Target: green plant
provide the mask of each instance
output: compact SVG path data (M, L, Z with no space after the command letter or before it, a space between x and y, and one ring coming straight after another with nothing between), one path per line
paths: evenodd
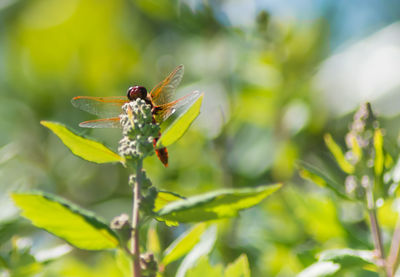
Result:
M55 133L73 154L93 163L119 163L131 173L128 184L132 187L133 204L131 218L125 212L115 217L111 224L107 224L97 215L55 195L40 191L16 192L12 194L13 201L22 211L22 215L30 220L35 225L63 239L73 246L85 250L113 250L114 258L124 276L152 276L161 275L169 264L185 256L176 274L178 276L199 276L203 274L213 272L214 276L251 276L246 256L241 256L224 270L221 265L211 266L205 256L210 252L216 239L216 227L215 220L236 216L240 210L252 207L280 188L280 184L248 188L220 190L185 198L174 192L165 191L152 184L143 167L143 160L154 154L156 148L162 148L175 142L182 136L199 113L203 96L202 95L189 106L176 111L173 119L164 121L160 127L153 119L150 105L140 98L125 104L120 117L123 138L119 142L118 153L114 152L99 142L83 137L60 123L45 121L40 123ZM154 220L163 222L169 226L173 226L183 223L197 223L194 227L183 234L162 252L154 224ZM4 266L14 276L19 276L9 262L4 261ZM30 256L30 263L41 267L41 263ZM140 230L144 230L148 229L146 237L140 236ZM162 133L155 146L154 139L159 136L160 128ZM33 270L22 276L28 276L38 272Z
M330 189L336 196L338 201L343 200L359 204L367 215L374 248L374 250L343 249L329 250L321 253L317 262L304 270L299 276L330 276L334 274L341 274L352 268L362 268L369 271L378 272L382 275L390 277L395 276L399 262L400 240L399 222L391 238L390 251L386 253L381 228L377 214L378 208L385 202L395 199L398 186L397 167L392 156L384 142L384 130L380 127L379 122L373 112L370 103L364 103L354 115L353 121L345 138L347 148L344 153L341 147L336 143L330 134L326 134L324 138L326 145L340 168L345 174L344 185L334 177L315 166L304 162L301 163L300 173L303 178L308 179L321 186Z

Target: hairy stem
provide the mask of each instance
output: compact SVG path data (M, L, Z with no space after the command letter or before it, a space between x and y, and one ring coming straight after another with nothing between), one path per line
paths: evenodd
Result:
M140 190L141 185L142 181L142 162L140 159L137 163L136 174L136 179L133 186L133 197L132 220L132 227L131 242L131 246L133 258L133 277L141 277L140 258L139 235L139 208L141 199Z

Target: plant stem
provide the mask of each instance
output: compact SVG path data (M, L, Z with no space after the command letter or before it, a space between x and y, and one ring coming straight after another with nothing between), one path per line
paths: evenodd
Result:
M387 266L389 274L389 276L394 276L395 273L397 268L398 264L400 249L400 214L397 220L397 221L395 230L393 234L389 255L387 259Z
M384 254L383 245L380 231L378 222L377 221L376 213L375 210L369 210L368 212L370 220L371 226L372 237L373 237L375 248L377 252L378 256L378 257L382 263L382 265L383 267L385 262L384 259L385 259Z
M141 185L142 181L142 160L137 161L136 175L136 179L133 186L133 197L132 220L132 227L131 242L131 246L133 258L133 277L141 277L140 258L139 235L139 208L141 199L140 190Z
M377 253L379 261L379 264L385 272L386 276L391 277L392 277L389 272L388 268L387 268L385 259L383 243L382 242L382 238L377 217L376 214L376 207L372 189L372 185L368 180L368 184L365 186L366 190L366 194L368 213L370 221L372 235L375 247L375 249Z

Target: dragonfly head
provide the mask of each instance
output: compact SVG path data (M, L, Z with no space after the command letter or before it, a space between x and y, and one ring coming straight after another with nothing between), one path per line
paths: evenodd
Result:
M130 101L137 100L135 99L140 98L144 100L145 100L147 96L147 91L145 87L139 86L132 86L134 87L129 87L127 91L127 96Z

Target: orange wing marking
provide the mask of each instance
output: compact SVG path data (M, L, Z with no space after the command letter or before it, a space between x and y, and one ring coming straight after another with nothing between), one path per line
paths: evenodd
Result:
M172 97L175 92L177 87L180 83L183 77L184 71L184 67L185 66L181 65L177 67L176 67L174 71L168 75L165 79L153 88L150 93L152 101L156 106L165 104L171 101Z
M193 92L186 95L172 102L158 106L155 107L156 112L155 114L155 118L157 123L160 123L164 121L178 110L182 108L189 107L200 97L201 93L198 91L193 91Z

